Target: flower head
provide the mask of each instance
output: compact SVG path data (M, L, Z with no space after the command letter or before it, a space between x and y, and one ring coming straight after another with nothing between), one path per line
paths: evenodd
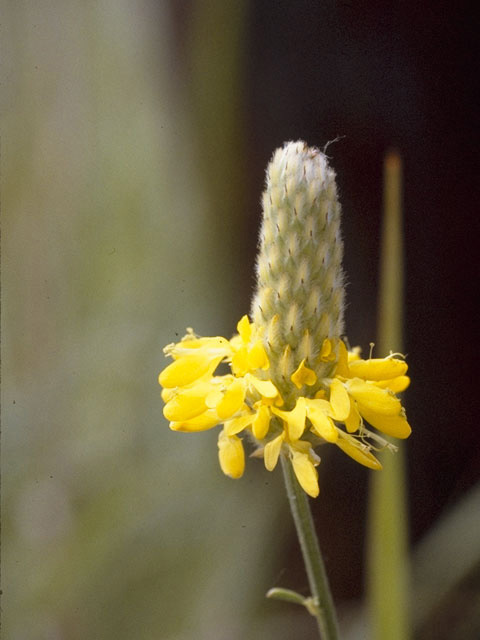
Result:
M244 440L249 440L256 446L252 456L263 457L266 469L273 471L281 454L289 457L299 483L308 495L315 497L319 494L317 467L321 460L314 449L326 443L334 444L357 462L373 469L381 469L380 463L372 451L393 445L368 428L367 424L385 434L399 438L407 438L411 430L397 394L408 386L407 365L402 357L392 354L384 358L361 359L358 351L348 351L342 339L344 287L341 263L343 246L340 235L340 206L336 197L335 175L321 152L298 142L287 144L276 152L267 170L267 184L263 199L264 214L257 265L257 288L252 307L253 322L245 315L237 325L238 333L229 340L221 337L204 338L196 336L191 329L179 343L168 345L164 352L174 360L158 375L165 405L164 414L174 431L196 432L223 425L218 441L218 455L222 471L233 478L242 477L245 465ZM229 364L230 374L215 375L221 362Z

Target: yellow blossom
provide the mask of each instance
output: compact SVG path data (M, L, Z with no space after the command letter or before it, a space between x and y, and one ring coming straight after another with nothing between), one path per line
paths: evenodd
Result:
M241 439L234 435L229 437L224 430L220 432L218 442L219 456L219 460L222 471L227 475L235 479L239 478L243 475L245 464L245 460L244 451Z
M403 359L392 357L362 360L357 351L348 352L342 341L324 340L319 358L327 359L332 351L338 353L333 378L321 378L302 361L291 376L291 389L299 389L321 383L314 397L298 396L293 406L283 408L284 400L265 367L267 360L259 346L257 327L244 316L237 326L239 333L229 341L223 338L193 338L191 332L180 343L167 346L166 353L175 359L158 377L164 388L161 394L165 402L164 414L174 431L197 432L224 425L218 440L220 466L226 475L236 479L244 475L245 457L241 434L261 447L266 469L271 471L276 467L280 454L289 457L300 485L312 498L319 494L317 467L319 460L313 448L322 443L333 443L357 462L373 469L380 469L381 465L372 452L370 439L375 435L366 428L366 423L392 437L407 438L411 431L399 398L394 394L408 387L407 366ZM217 376L214 371L222 361L230 364L231 374Z
M316 497L319 492L317 467L320 461L315 449L332 443L358 463L373 469L382 468L372 451L394 447L369 427L396 438L407 438L411 431L398 394L408 387L410 381L404 357L393 353L386 357L362 359L358 347L349 351L341 338L344 333L344 277L342 267L343 245L340 227L340 205L336 194L335 175L325 154L300 142L291 142L276 151L267 170L266 188L262 199L264 212L257 263L257 285L252 304L251 319L245 314L237 324L237 333L229 340L223 337L199 337L190 328L182 340L167 346L163 352L173 360L159 375L165 416L173 431L198 432L223 425L218 438L218 454L221 471L233 478L242 477L245 465L244 445L253 444L255 457L263 456L266 469L272 472L281 456L289 458L299 484L309 496ZM222 376L216 373L220 365L230 367L230 372Z
M305 359L303 359L300 364L296 371L291 375L291 380L299 390L305 384L311 386L317 381L317 377L314 371L305 365Z
M293 451L291 457L293 468L300 485L308 495L314 498L319 495L318 473L308 453Z

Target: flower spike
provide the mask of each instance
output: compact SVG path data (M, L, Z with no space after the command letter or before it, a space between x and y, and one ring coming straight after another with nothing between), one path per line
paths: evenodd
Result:
M245 314L237 324L237 333L229 340L222 337L198 337L190 329L181 341L167 346L164 353L174 360L159 374L165 415L173 431L197 432L223 425L218 438L218 455L221 471L233 478L241 478L245 467L244 443L250 441L254 446L254 457L263 456L266 469L272 472L281 457L290 459L298 483L310 497L319 495L317 467L320 461L314 447L332 443L357 462L372 469L380 469L381 465L373 453L380 446L394 447L365 427L366 423L387 435L402 439L410 435L411 429L397 394L409 385L406 362L401 354L391 354L387 357L362 359L358 349L348 350L342 339L344 306L343 244L340 231L340 205L338 201L334 173L322 152L301 142L289 142L275 152L267 169L266 188L262 198L264 212L257 263L257 286L252 305L252 320ZM215 374L221 362L230 366L230 374Z

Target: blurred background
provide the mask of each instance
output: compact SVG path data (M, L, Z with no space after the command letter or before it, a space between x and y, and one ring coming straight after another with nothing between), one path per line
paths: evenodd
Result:
M433 592L429 607L414 613L416 638L474 639L480 636L480 551L471 534L479 529L480 434L473 408L478 376L474 362L477 329L474 286L477 281L475 131L475 25L464 3L369 3L240 1L8 0L2 4L2 508L3 635L12 640L148 639L213 640L316 638L314 621L298 607L265 600L264 593L274 585L309 591L280 477L252 459L241 482L224 478L217 464L215 431L192 436L168 431L156 376L165 363L162 348L192 326L201 335L231 335L239 318L249 309L265 167L275 148L287 140L303 139L320 148L337 136L346 136L329 148L343 206L348 291L347 328L350 343L365 348L375 339L383 160L386 150L395 146L403 156L406 258L405 346L413 382L405 398L414 433L407 443L409 523L414 575ZM347 638L369 638L360 629L365 577L365 520L369 471L333 452L320 467L321 494L313 508L333 590Z

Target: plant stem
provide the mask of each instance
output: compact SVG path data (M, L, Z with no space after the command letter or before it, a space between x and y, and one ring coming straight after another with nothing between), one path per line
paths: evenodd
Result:
M289 502L303 556L312 595L316 604L316 616L320 634L321 640L338 640L339 636L337 619L332 597L311 513L308 497L300 486L295 476L290 460L281 456L282 468Z

